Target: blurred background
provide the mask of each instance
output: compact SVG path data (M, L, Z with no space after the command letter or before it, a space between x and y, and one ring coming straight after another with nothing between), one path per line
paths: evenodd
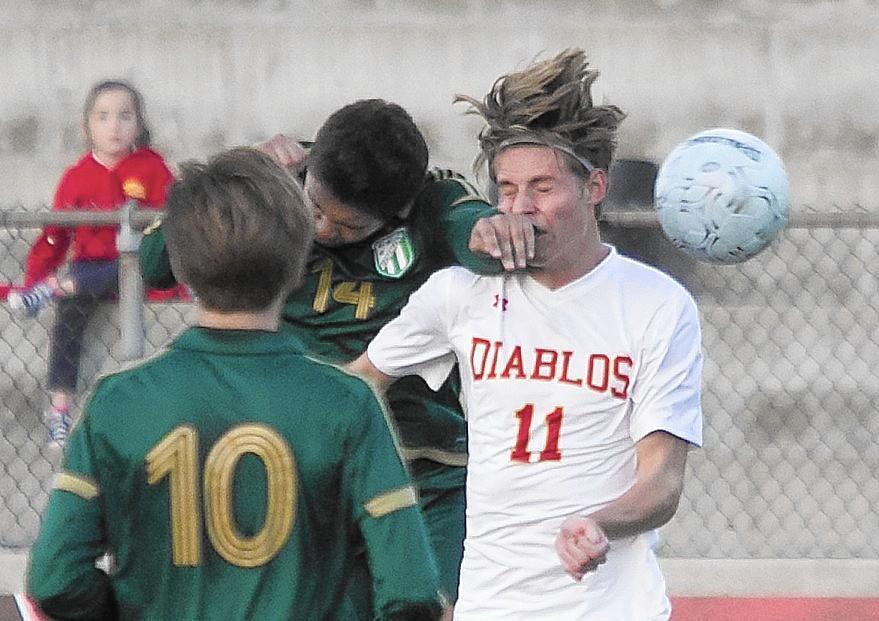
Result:
M584 46L603 75L597 86L601 95L630 114L622 129L619 156L660 160L676 143L695 131L714 126L734 126L762 137L782 154L790 170L795 204L822 208L874 201L879 191L879 96L879 3L874 0L802 1L766 0L325 0L318 2L283 0L65 0L0 0L0 34L2 38L0 91L0 202L33 204L48 199L61 171L81 149L79 122L85 91L98 79L116 75L133 81L144 93L157 147L172 161L198 156L225 146L251 142L279 131L310 139L328 113L360 97L382 97L400 103L412 113L429 138L435 164L467 170L474 156L477 121L450 104L455 93L482 95L497 76L526 64L541 52L554 53L567 46Z
M224 147L261 140L277 132L310 140L328 113L359 98L382 97L408 108L428 139L433 164L471 174L479 123L450 102L457 92L481 97L498 76L567 47L584 47L602 73L596 92L626 110L608 211L649 211L654 168L679 141L702 129L720 126L742 129L763 138L779 152L790 173L793 214L838 213L835 227L792 224L766 252L740 266L718 267L697 264L668 245L655 227L606 226L604 234L623 250L672 272L696 295L702 315L705 350L705 448L692 454L682 508L663 534L660 550L677 593L699 592L693 578L712 579L697 561L809 561L805 575L790 577L788 565L763 564L742 574L758 584L789 576L787 592L824 593L808 576L839 580L834 594L879 595L879 253L879 3L875 0L594 0L350 0L298 1L184 0L94 1L0 0L0 208L5 212L45 210L62 171L82 153L81 110L88 87L100 78L123 77L142 89L155 147L170 161L201 158ZM56 459L44 452L45 364L51 311L36 321L18 322L1 306L0 315L0 547L18 564L36 533ZM114 308L109 305L92 329L81 382L84 394L95 375L120 363ZM145 317L148 354L183 328L191 309L180 304L149 304ZM16 281L36 229L0 227L0 280ZM732 593L743 579L728 576L722 579Z

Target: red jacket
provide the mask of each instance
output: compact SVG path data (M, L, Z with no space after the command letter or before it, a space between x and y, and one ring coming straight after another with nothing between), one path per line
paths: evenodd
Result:
M163 206L168 186L173 180L173 175L159 154L147 148L139 148L110 169L98 162L91 153L86 154L75 164L66 170L59 184L53 203L53 210L117 210L130 198L138 199L141 207L159 209ZM28 255L25 271L25 286L30 286L54 272L64 261L72 238L74 261L99 260L113 260L119 256L116 246L117 227L85 225L74 227L45 226Z

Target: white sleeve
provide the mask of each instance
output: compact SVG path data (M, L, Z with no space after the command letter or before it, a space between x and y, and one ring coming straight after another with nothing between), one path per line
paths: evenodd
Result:
M682 292L682 298L666 305L657 312L648 325L643 345L644 357L632 390L632 409L630 423L630 435L635 442L654 431L666 431L696 446L702 445L701 375L702 371L701 334L697 309L694 300L687 294Z
M417 291L412 294L398 317L384 326L368 346L367 355L372 364L384 374L394 377L418 375L434 390L438 390L454 367L456 360L448 332L448 315L451 304L450 289L453 275L450 270L442 270L432 275Z

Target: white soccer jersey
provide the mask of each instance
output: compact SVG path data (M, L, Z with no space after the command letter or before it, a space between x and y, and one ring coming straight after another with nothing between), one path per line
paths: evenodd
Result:
M677 282L657 270L617 254L614 250L589 274L557 290L549 290L524 273L483 278L458 267L437 272L410 299L399 318L385 326L368 348L368 357L377 368L391 376L419 374L433 387L439 387L457 361L460 366L469 431L466 538L456 621L527 620L649 621L669 618L670 607L654 552L654 532L612 542L606 563L577 583L564 570L553 546L562 521L570 515L591 513L622 495L633 484L636 464L634 442L660 429L701 446L701 341L697 310L691 296Z

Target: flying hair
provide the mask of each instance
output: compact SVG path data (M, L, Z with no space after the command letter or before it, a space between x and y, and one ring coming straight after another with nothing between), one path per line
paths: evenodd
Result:
M617 142L616 132L625 114L615 105L594 105L591 89L600 72L590 67L584 50L573 48L564 50L552 59L535 62L522 71L506 74L497 79L482 101L466 95L456 95L454 101L471 104L466 113L480 115L485 123L479 134L480 152L473 166L477 173L485 163L493 180L493 162L498 153L509 146L527 144L545 145L568 155L588 173L595 167L608 171Z

